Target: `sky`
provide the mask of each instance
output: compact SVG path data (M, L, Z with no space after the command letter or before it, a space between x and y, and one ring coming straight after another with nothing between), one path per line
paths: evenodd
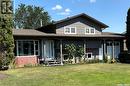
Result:
M104 23L110 27L103 30L106 32L110 32L121 33L125 31L126 29L126 19L128 8L130 8L130 0L13 0L14 2L14 7L15 9L19 7L17 6L20 5L22 3L28 5L33 5L42 7L46 10L44 11L48 11L49 15L50 15L52 20L57 21L63 19L67 17L73 16L81 13L85 13L90 16Z

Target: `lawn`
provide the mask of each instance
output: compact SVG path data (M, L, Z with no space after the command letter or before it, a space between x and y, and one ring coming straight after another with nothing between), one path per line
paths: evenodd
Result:
M9 76L5 78L0 80L0 86L126 86L123 84L127 84L127 86L130 86L130 64L84 64L80 65L67 65L63 66L47 67L37 67L27 68L11 69L7 71L0 71L0 74L5 74ZM118 85L121 84L123 85Z

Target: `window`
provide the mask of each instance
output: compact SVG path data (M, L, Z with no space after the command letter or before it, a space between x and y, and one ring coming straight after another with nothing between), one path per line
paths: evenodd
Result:
M106 48L107 52L106 52L108 56L112 57L113 53L113 51L112 47L113 49L112 45L113 45L112 41L107 41L106 46Z
M76 28L74 27L65 27L64 29L64 33L67 34L76 34Z
M65 33L70 33L70 28L65 28Z
M90 52L91 53L87 53L87 58L91 59L92 57L92 53Z
M92 57L90 52L88 55L88 58L91 58Z
M93 28L91 28L91 33L95 33Z
M112 46L112 42L110 41L109 41L105 44L108 46Z
M86 29L86 33L89 33L89 29L87 27Z
M71 33L76 33L76 29L75 28L71 28Z
M119 46L120 44L120 42L114 42L114 46Z
M38 55L39 53L39 41L34 41L35 43L34 42L35 46L35 51L34 49L35 53L33 54Z
M47 40L46 42L45 40L45 45L46 47L44 49L45 53L44 51L44 56L48 58L54 58L54 41L52 40Z
M93 28L86 28L85 30L85 34L94 34L95 33L95 29Z
M17 56L21 56L30 55L39 55L39 41L27 40L19 40L17 41L16 42L16 48L17 46L16 50Z

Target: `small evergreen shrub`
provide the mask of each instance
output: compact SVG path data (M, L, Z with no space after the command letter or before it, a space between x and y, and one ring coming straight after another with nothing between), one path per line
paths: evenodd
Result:
M126 51L122 52L119 54L119 56L118 60L122 63L130 63L130 53L129 53Z

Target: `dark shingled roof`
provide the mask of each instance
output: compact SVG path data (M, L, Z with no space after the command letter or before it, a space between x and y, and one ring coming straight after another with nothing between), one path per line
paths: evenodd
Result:
M83 34L60 34L50 33L46 33L33 29L13 29L13 35L16 36L31 36L29 37L34 36L48 37L111 37L122 38L126 37L122 34L114 33L106 32L102 32L102 34L96 34L92 35L91 33L91 35Z
M66 18L55 22L54 24L58 24L72 19L79 17L82 17L92 21L93 22L101 26L101 28L105 28L109 27L105 24L99 21L94 18L93 18L90 16L84 13L83 13L70 17L68 17Z
M46 35L46 33L33 29L13 29L13 35L16 36L43 36L45 33Z

